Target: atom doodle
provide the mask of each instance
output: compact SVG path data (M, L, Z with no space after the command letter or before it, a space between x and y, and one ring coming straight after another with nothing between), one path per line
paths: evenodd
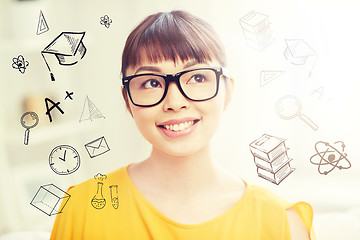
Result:
M340 169L347 169L351 167L351 162L347 159L347 155L348 154L344 153L345 145L342 141L338 141L333 144L336 144L341 143L342 150L341 153L338 149L331 145L327 142L320 141L315 144L316 155L315 153L310 159L310 162L313 164L318 166L318 173L326 175L336 168ZM326 151L319 151L319 149L324 150Z
M105 17L100 17L100 24L106 26L104 27L109 28L111 23L112 23L112 19L110 19L108 15L103 16Z
M17 58L15 57L11 60L13 61L12 66L14 69L18 69L20 72L20 73L24 74L27 67L28 67L29 63L28 61L25 61L23 56L21 55L20 54Z

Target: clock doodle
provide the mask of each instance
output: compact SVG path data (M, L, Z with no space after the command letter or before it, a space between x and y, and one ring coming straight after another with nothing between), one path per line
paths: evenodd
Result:
M49 156L49 164L52 170L56 173L60 175L66 175L70 174L74 172L79 168L80 164L80 156L78 152L72 147L67 145L59 145L52 150Z

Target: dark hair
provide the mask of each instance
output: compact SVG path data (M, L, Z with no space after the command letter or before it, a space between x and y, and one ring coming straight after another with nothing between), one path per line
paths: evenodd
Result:
M185 11L172 11L170 12L160 12L149 16L145 19L130 33L125 44L122 56L122 65L121 72L123 77L126 76L126 70L130 67L134 67L140 65L144 56L152 62L157 63L166 60L171 60L175 63L179 60L183 61L195 59L199 63L204 63L212 60L216 60L223 66L225 66L225 52L219 37L210 25L201 19ZM127 93L125 88L123 88L123 95L127 108L130 109Z
M121 71L124 77L128 67L134 67L141 64L141 56L146 56L150 61L155 63L167 60L171 60L175 62L179 60L183 61L194 59L199 63L203 63L215 59L223 66L225 66L225 53L220 39L211 26L204 21L189 13L184 11L173 11L169 12L160 12L149 16L138 25L129 35L125 44L122 56L122 69Z

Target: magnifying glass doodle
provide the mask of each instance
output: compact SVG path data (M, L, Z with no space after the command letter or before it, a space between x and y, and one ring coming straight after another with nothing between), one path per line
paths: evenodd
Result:
M277 113L282 119L289 120L298 117L314 130L317 131L318 127L312 120L305 115L301 113L302 106L300 100L296 97L291 95L287 95L282 97L276 102L275 107Z
M24 137L24 144L28 146L29 138L30 129L35 127L39 122L39 118L37 114L34 112L26 112L21 116L21 120L20 121L22 126L26 129Z

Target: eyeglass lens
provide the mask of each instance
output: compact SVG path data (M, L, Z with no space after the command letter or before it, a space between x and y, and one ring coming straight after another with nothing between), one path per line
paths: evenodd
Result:
M203 100L214 97L216 93L217 89L217 79L215 71L210 69L200 69L188 72L187 72L180 76L179 80L181 88L187 97L192 100ZM129 87L130 93L132 100L135 104L142 105L151 105L155 104L159 102L163 96L166 89L166 83L164 78L160 76L148 75L144 75L133 78L130 82Z

